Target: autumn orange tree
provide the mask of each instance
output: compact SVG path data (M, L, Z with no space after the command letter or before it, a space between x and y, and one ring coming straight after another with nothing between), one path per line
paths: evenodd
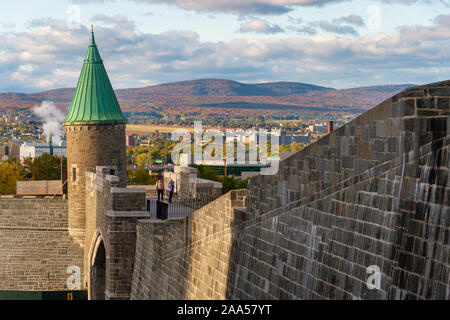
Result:
M0 195L9 195L16 194L16 187L17 181L25 180L26 173L19 162L15 160L7 160L9 161L4 161L0 163Z

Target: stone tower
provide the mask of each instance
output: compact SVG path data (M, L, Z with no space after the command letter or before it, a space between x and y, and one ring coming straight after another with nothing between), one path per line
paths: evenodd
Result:
M111 168L111 173L120 177L120 186L126 187L126 160L125 131L126 119L123 115L105 69L94 39L94 34L92 30L90 43L74 95L70 109L64 123L67 140L69 216L69 232L83 247L86 221L85 195L86 189L86 171L93 171L98 166L106 166Z

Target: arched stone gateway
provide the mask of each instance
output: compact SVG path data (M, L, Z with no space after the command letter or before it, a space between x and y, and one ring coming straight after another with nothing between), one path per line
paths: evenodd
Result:
M92 257L92 261L90 271L90 287L89 285L90 293L90 300L105 300L105 293L106 271L106 252L104 243L102 238L99 237L95 247L94 252L95 253Z
M124 300L129 299L135 254L136 236L136 218L148 218L149 214L146 210L146 196L145 189L138 188L130 189L120 187L121 182L119 177L111 175L111 167L97 166L96 172L86 172L87 189L86 196L86 236L85 248L89 248L89 252L85 256L85 282L89 292L89 299Z

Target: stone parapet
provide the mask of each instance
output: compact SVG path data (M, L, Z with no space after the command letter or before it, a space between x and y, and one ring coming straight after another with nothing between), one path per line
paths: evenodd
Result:
M144 219L138 221L136 251L131 293L131 299L222 299L226 298L228 265L230 257L233 235L241 223L246 220L246 213L243 207L245 203L245 190L235 190L226 194L196 211L187 218L169 221Z

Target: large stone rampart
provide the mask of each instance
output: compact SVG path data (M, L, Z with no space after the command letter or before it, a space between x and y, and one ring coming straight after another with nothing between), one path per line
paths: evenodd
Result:
M236 275L238 283L248 280L250 274L267 283L265 287L250 281L247 287L231 287L229 297L238 298L265 297L273 298L330 299L449 299L449 216L450 186L448 177L450 161L448 151L450 139L449 110L450 82L444 82L408 89L388 100L281 163L279 173L274 176L259 176L250 180L247 197L248 211L260 217L260 224L251 226L238 236L235 265L231 272ZM381 272L381 289L369 290L366 283L368 266L378 266Z
M450 141L450 81L407 89L282 162L278 174L271 176L258 176L251 179L247 190L246 211L232 207L230 195L226 195L195 212L185 220L166 222L145 220L138 222L136 255L131 298L136 299L412 299L450 299L449 273L450 182L448 178L450 163L448 152ZM379 287L371 290L367 284L371 268L379 270Z

